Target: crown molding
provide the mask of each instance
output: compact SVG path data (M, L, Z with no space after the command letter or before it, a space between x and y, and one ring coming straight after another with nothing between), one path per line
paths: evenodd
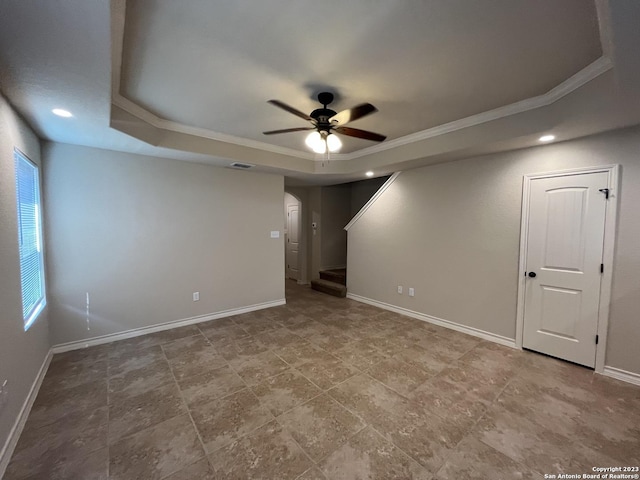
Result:
M608 11L608 0L596 0L603 56L544 94L450 122L349 153L330 155L330 161L346 161L364 157L426 140L442 135L550 105L573 92L614 67L610 58L611 48L611 38ZM112 24L112 78L111 103L156 128L213 140L243 147L255 149L319 163L328 160L324 155L278 146L263 142L222 133L203 128L191 126L159 117L120 93L121 87L122 54L126 6L126 0L112 0L111 6Z
M495 120L549 105L561 99L612 68L612 63L610 59L603 56L586 67L545 94L527 99L511 104L454 121L412 134L401 137L348 154L349 159L354 159L425 140L466 128L475 126Z
M545 94L457 120L425 130L394 139L377 145L346 154L332 154L330 158L334 161L340 161L351 160L418 142L459 130L479 125L502 118L547 106L561 99L612 68L612 63L609 58L603 56ZM118 93L114 92L112 96L112 103L127 112L157 128L242 146L318 162L326 160L324 155L314 154L212 131L207 129L185 125L159 117L127 98Z
M595 0L596 11L598 23L600 40L603 56L609 58L614 58L614 42L611 21L611 14L609 0Z
M169 131L200 137L231 144L294 157L305 160L318 160L318 155L309 152L305 152L244 138L218 132L203 128L191 126L162 118L152 113L119 93L114 93L112 96L112 104L156 128Z

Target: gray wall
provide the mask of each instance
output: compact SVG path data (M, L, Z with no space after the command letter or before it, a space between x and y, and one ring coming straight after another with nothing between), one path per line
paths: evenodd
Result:
M0 410L0 454L3 449L17 418L49 350L48 306L44 309L29 330L25 333L23 326L16 205L15 174L13 150L16 146L34 162L40 165L40 145L37 137L22 119L18 117L3 97L0 96L0 271L0 384L7 380L8 394L6 405ZM0 477L2 474L2 458L0 458Z
M516 302L523 175L577 167L613 164L622 164L622 177L606 365L640 374L640 356L637 352L640 339L640 230L640 128L636 127L577 140L524 150L467 159L403 172L397 179L349 231L348 248L349 292L510 338L515 338ZM408 287L416 288L416 296L410 299L406 294ZM405 287L405 295L396 294L397 284Z
M377 178L369 179L351 183L351 217L354 217L361 209L382 186L390 176L384 176Z
M351 184L343 184L322 188L321 197L321 248L320 269L328 269L346 266L347 258L347 237L344 228L351 218Z
M320 269L329 267L346 265L346 258L347 250L345 226L351 219L370 199L379 189L389 177L385 176L378 178L326 187L286 187L286 191L293 195L301 201L302 207L301 214L302 230L300 255L301 269L305 273L301 277L301 281L307 283L312 279L318 278ZM315 233L311 226L312 222L316 222L317 226Z
M284 238L270 239L270 230L283 231L283 177L76 146L48 143L44 148L47 212L48 262L51 290L50 312L53 345L262 303L284 299ZM86 313L86 293L91 297L88 319ZM197 290L201 299L193 303L191 294Z

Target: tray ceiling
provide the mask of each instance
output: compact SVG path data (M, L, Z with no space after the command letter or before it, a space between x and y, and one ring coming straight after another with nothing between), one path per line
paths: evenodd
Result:
M251 170L287 176L287 183L332 184L362 178L369 169L376 175L493 152L534 146L543 133L552 133L561 141L640 123L639 3L604 0L397 0L349 0L338 3L282 0L215 2L208 0L64 0L5 0L0 2L0 91L44 140L224 166L236 161L257 165ZM353 127L384 133L390 138L381 144L343 137L345 148L329 160L308 151L303 145L304 133L265 137L261 131L305 125L304 121L265 102L274 97L308 113L318 106L314 96L325 89L336 94L335 111L369 101L381 111L353 123ZM59 107L73 112L73 118L58 118L51 111Z
M427 2L370 0L341 2L339 8L312 0L235 1L231 2L152 0L127 1L120 78L120 94L158 117L186 126L307 152L303 132L267 137L261 131L306 125L304 121L265 103L274 97L308 113L319 106L315 98L319 91L330 90L339 98L331 107L340 110L364 102L374 103L380 112L356 122L352 126L385 134L391 140L544 94L602 56L595 3L582 0L495 0L479 2L464 0L432 0ZM368 141L344 137L344 154L375 145Z

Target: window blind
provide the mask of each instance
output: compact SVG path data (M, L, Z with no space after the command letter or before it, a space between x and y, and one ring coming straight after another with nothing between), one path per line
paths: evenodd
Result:
M19 248L23 317L25 330L31 325L46 304L45 294L41 223L39 177L38 167L15 148L14 153L16 172L16 186Z

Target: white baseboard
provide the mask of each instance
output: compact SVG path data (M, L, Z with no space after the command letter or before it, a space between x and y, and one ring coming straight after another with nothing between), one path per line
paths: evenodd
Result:
M0 479L3 477L10 460L16 447L29 415L34 402L36 398L51 361L53 354L52 350L49 350L32 385L28 395L23 404L18 416L0 453Z
M622 381L637 385L640 385L640 374L632 372L627 371L613 367L605 366L603 370L602 374Z
M8 438L0 453L0 479L3 477L21 434L54 354L65 352L125 339L184 326L241 314L287 304L285 299L251 305L246 307L236 308L199 316L187 318L155 325L78 341L70 342L53 346L49 351L46 356L15 423L9 434Z
M389 304L347 292L347 298L397 313L440 326L464 333L503 345L512 348L517 348L514 339L506 337L489 332L442 319L404 308Z
M139 328L111 334L55 345L52 348L53 353L60 353L89 347L104 344L157 332L217 319L287 304L285 299L279 299L274 301L251 305L246 307L236 308L199 316L182 319L146 327Z

